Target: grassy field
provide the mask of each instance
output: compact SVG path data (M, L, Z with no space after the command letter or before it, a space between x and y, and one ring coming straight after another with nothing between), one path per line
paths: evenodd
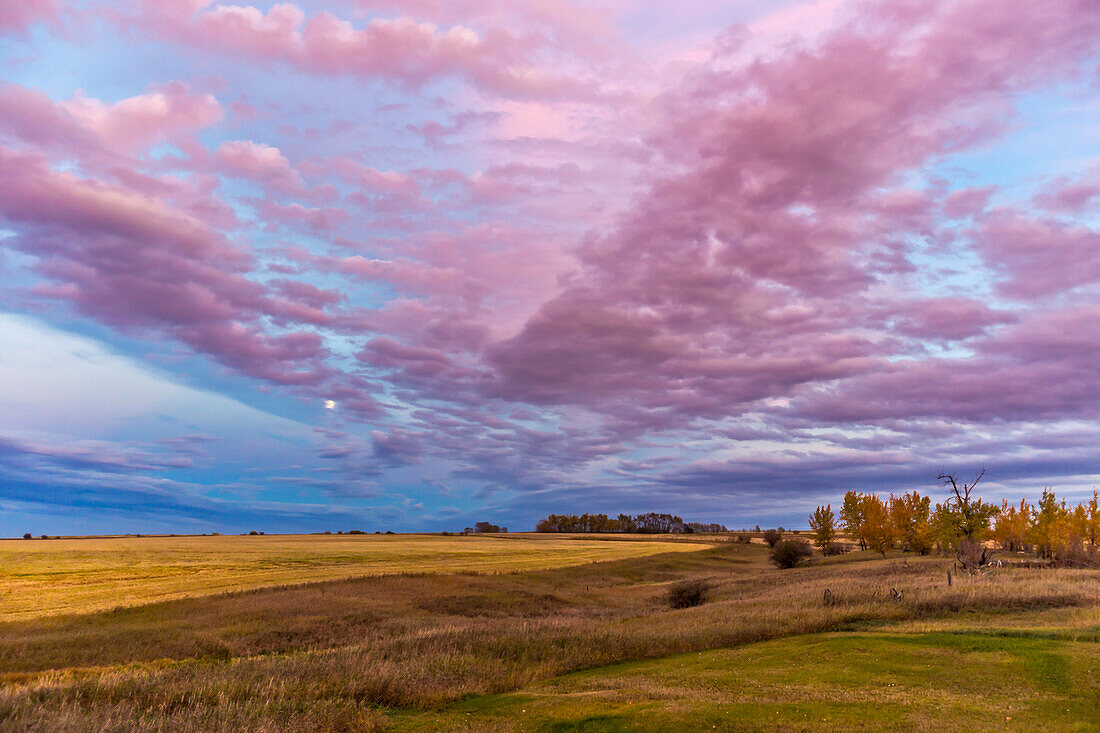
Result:
M501 537L414 535L286 535L256 536L130 537L0 541L0 621L101 610L120 606L269 586L379 574L480 572L493 573L557 567L671 551L700 549L701 544L670 544L640 540L632 542L516 535Z
M476 729L488 731L673 731L714 729L748 731L857 730L920 731L1033 730L1095 731L1100 725L1100 645L1096 632L1082 638L943 632L927 635L879 633L823 634L758 643L741 647L597 669L559 677L515 693L471 698L440 713L406 713L393 719L397 730L426 731Z
M173 600L89 614L18 620L0 624L0 731L520 730L525 731L1037 729L1096 730L1097 637L1100 633L1100 570L1019 568L946 582L947 560L854 553L786 572L774 569L760 545L722 543L692 552L668 543L670 552L573 566L488 575L398 575L367 577ZM707 604L673 611L664 600L670 582L702 578L713 587Z

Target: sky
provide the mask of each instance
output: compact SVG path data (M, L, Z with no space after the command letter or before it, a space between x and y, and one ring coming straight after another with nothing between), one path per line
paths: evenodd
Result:
M523 530L548 513L673 511L689 520L802 527L811 509L848 491L923 492L943 499L936 475L985 471L984 498L1036 496L1045 485L1076 501L1100 483L1100 5L1093 0L680 0L338 0L228 5L202 0L0 0L0 534L460 529L481 519Z

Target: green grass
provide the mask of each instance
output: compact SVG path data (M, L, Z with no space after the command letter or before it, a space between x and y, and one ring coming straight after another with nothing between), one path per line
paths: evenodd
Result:
M409 573L497 573L541 569L704 548L707 544L657 541L607 541L548 535L510 535L499 537L416 535L280 535L250 536L128 537L0 541L0 622L139 605L162 600L264 587L358 576Z
M1093 731L1100 729L1100 647L1094 635L1090 641L951 632L920 635L877 633L827 634L795 637L721 650L600 668L559 677L514 693L471 698L440 712L406 714L392 717L393 729L407 731L463 730L475 723L479 730L641 732L703 730L748 731L854 730L876 731L913 731L1032 730Z

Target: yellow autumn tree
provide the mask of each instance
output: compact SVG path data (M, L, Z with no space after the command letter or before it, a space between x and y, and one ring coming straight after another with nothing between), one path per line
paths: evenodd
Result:
M880 552L885 556L886 552L894 546L894 533L887 506L876 494L868 494L863 497L863 517L860 529L860 533L866 543L868 549Z
M1018 506L1009 504L1006 499L1002 501L1002 507L999 515L995 518L992 537L1002 549L1012 552L1025 551L1029 549L1028 545L1032 522L1032 507L1024 497Z
M915 490L896 497L891 494L889 501L890 520L893 526L894 538L900 545L903 550L917 552L922 555L927 554L932 548L935 539L933 527L930 520L930 497L921 497Z
M857 541L861 549L867 549L867 545L862 533L864 496L854 491L847 491L844 496L840 512L840 522L841 526L849 536Z
M1035 545L1036 551L1041 557L1050 558L1054 556L1055 544L1063 530L1059 526L1063 519L1065 511L1064 506L1059 504L1053 491L1050 487L1045 487L1039 500L1032 510L1032 524L1028 537L1031 543Z
M834 541L836 533L834 514L830 504L825 506L819 506L809 518L809 525L814 534L814 544L823 551Z

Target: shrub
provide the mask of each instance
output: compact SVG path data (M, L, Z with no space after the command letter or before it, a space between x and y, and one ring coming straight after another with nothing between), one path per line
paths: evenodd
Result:
M763 532L763 539L769 546L774 547L782 539L782 534L779 530L773 529L769 529Z
M737 542L747 544L751 543L751 536L746 534L742 534L737 537Z
M28 532L23 535L23 539L27 540L32 539L32 534Z
M259 531L253 530L249 532L250 537L251 536L257 536L261 533L257 532Z
M771 556L772 561L781 569L789 569L797 566L812 555L812 550L806 542L799 540L781 540L774 547Z
M693 607L703 604L706 600L711 586L703 580L696 579L674 583L668 588L667 601L670 608L677 609Z
M832 542L823 548L822 553L826 556L831 556L843 554L850 551L851 547L846 544L837 542Z

